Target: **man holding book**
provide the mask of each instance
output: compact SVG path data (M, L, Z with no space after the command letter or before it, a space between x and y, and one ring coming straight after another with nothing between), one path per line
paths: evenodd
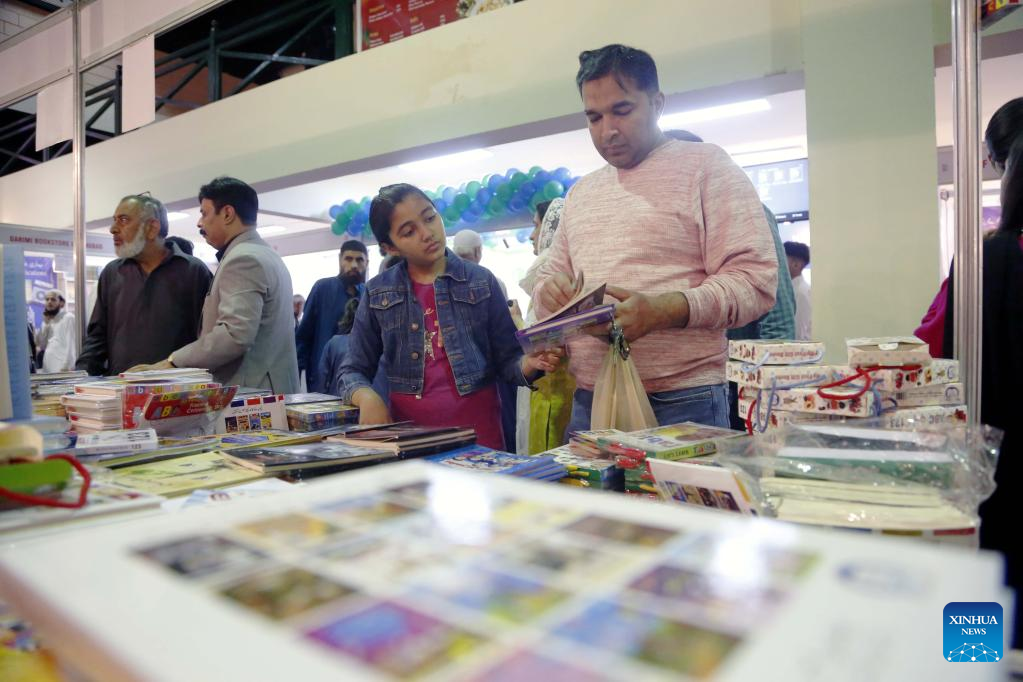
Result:
M772 239L758 195L741 169L718 146L686 144L666 138L657 125L666 99L659 89L656 67L649 54L620 44L581 53L577 81L595 148L609 164L579 180L569 192L561 222L533 295L541 317L559 309L577 293L576 280L584 273L588 284L607 283L606 293L618 301L614 318L632 344L632 355L659 424L693 421L725 428L729 422L724 370L727 352L725 330L757 319L773 307L778 273ZM605 338L583 337L570 341L573 372L578 382L569 431L589 429L595 379L608 348Z

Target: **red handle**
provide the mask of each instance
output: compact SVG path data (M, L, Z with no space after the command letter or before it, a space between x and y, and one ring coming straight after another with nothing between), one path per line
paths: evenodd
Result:
M82 477L82 481L78 501L70 502L39 496L16 492L0 487L0 496L27 505L43 506L74 509L86 506L88 491L91 485L91 476L87 469L73 456L65 454L53 454L45 459L61 459L70 463Z

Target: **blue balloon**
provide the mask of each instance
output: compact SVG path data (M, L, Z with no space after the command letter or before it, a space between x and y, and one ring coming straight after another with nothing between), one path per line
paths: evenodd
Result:
M433 202L437 212L443 214L445 210L449 205L447 201L443 198L438 198Z
M455 187L446 187L442 193L442 197L449 207L458 193Z
M361 209L368 212L371 204L372 199L369 197L363 197L359 204L360 208Z
M361 228L367 224L368 218L366 214L361 211L355 214L352 218L349 228L358 228L358 231L361 232Z
M518 212L525 208L527 201L517 195L511 198L508 203L508 207L511 213Z
M516 173L522 172L516 168L511 168L506 171L505 178L509 182Z
M528 199L530 197L536 192L539 186L532 181L529 181L520 186L518 193Z
M464 222L469 223L475 223L479 218L479 216L473 212L471 208L462 213L461 218Z
M488 181L487 186L491 192L496 191L497 187L501 185L505 180L505 178L496 174L491 176Z
M571 173L568 168L564 167L559 167L551 174L551 178L563 184L571 177Z
M552 179L551 174L546 171L539 171L533 179L533 183L538 187L543 187L548 182Z
M477 195L476 199L484 206L490 201L493 196L493 191L489 189L485 188L481 188Z
M332 205L327 212L332 219L336 219L338 215L343 211L342 206L338 205Z
M529 238L531 231L527 229L518 230L516 234L516 238L519 243L525 243Z
M477 196L470 205L470 209L474 211L478 215L482 214L485 210L486 206L486 202L481 201L479 194Z

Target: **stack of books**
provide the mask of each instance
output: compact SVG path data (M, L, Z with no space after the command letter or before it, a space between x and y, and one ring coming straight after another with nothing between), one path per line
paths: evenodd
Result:
M476 445L429 457L427 459L443 466L464 471L476 471L488 473L495 473L536 480L559 481L567 475L566 467L558 462L550 455L518 455L494 450L480 445Z
M145 429L110 431L87 434L80 434L77 438L73 451L76 456L91 455L121 454L152 451L159 447L159 440L155 431L149 427Z
M613 430L580 432L573 435L569 447L571 453L582 456L595 456L613 459L622 476L625 494L657 499L659 495L647 459L676 460L711 455L717 452L720 440L742 437L743 433L727 429L686 422L680 424L661 426L629 433Z
M93 433L99 431L121 429L134 429L140 425L143 410L149 398L153 395L220 387L206 370L190 368L149 372L123 373L116 379L75 383L73 394L60 398L74 429L78 433Z
M61 396L60 399L72 428L79 434L86 434L123 429L123 385L113 385L109 382L95 382L86 386L94 387L87 392L83 391Z
M329 401L289 404L286 398L286 409L288 428L293 431L306 432L350 424L357 424L359 420L359 409L351 405L347 405L336 399Z
M394 453L398 458L407 459L442 453L475 443L476 437L475 429L468 427L422 427L410 422L361 427L348 430L343 434L327 437L326 441L361 447L384 449Z
M847 365L821 365L825 345L819 342L750 340L730 342L726 377L739 386L738 410L752 432L769 432L787 424L876 418L880 427L900 429L945 423L965 423L966 411L958 361L930 358L926 344L912 336L847 339Z
M598 490L609 490L621 492L624 490L624 481L623 470L617 467L614 459L610 458L576 454L571 447L566 445L532 456L537 457L553 457L555 462L562 465L566 470L566 475L557 482L567 485Z

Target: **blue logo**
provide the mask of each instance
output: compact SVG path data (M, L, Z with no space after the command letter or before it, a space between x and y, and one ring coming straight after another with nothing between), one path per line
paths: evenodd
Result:
M950 662L996 662L1001 660L1004 654L1003 625L1003 610L999 604L992 602L954 602L946 604L943 614L943 632L944 658Z

